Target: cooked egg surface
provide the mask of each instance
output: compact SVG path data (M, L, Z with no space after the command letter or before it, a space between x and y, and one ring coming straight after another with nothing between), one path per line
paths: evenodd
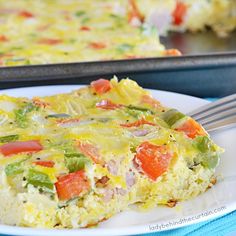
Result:
M176 56L182 54L177 50L166 50L159 40L159 35L165 35L170 31L194 31L205 30L207 26L211 28L221 36L225 36L236 27L236 2L227 0L171 0L165 1L155 0L117 0L115 1L103 0L94 1L90 0L45 0L41 1L27 0L8 1L0 0L0 66L9 66L43 64L77 62L141 58L164 56Z
M157 31L153 27L143 24L142 20L138 17L128 1L124 0L112 1L107 0L103 1L81 0L60 0L52 1L48 0L38 1L31 0L7 1L0 0L0 66L7 66L72 62L90 61L120 59L126 59L140 57L154 57L164 54L164 47L159 43Z
M192 198L204 192L215 183L214 170L218 163L222 149L215 144L203 128L191 118L174 109L167 108L162 105L134 81L127 79L118 80L115 76L111 81L102 79L93 82L88 86L68 93L30 99L21 97L17 98L4 95L0 97L0 221L5 224L32 227L55 228L77 228L93 226L134 204L138 205L142 209L149 209L159 205L174 206L177 202Z

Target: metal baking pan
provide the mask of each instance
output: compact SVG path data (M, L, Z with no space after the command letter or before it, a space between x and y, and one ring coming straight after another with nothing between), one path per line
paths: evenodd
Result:
M185 55L180 57L156 58L96 62L88 62L44 65L9 67L4 67L0 68L0 89L18 87L60 84L87 84L91 81L100 77L109 78L116 74L119 78L129 77L135 80L143 87L177 92L200 97L216 97L225 96L236 92L236 32L231 34L230 37L222 39L210 32L196 34L184 33L174 33L165 38L160 39L169 48L179 48Z

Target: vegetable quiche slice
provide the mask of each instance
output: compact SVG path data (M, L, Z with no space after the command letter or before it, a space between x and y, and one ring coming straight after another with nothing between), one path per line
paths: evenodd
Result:
M91 85L69 93L31 99L10 97L6 95L0 95L0 221L5 224L33 227L56 228L79 228L93 226L134 204L144 209L149 209L158 205L166 205L172 207L179 201L190 199L205 191L215 183L214 171L222 151L210 138L206 132L196 121L174 109L164 107L146 91L140 87L133 80L124 79L119 82L116 77L109 81L102 79L92 82Z

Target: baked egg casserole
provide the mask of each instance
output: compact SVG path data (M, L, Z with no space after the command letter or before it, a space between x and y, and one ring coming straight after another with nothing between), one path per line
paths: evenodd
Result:
M118 0L114 1L106 0L44 0L40 1L30 0L19 0L15 1L11 0L0 0L0 66L10 66L76 62L95 61L102 61L120 59L128 59L167 56L177 56L182 54L177 49L167 49L160 43L159 36L165 35L170 31L202 31L209 27L215 31L219 36L224 36L236 28L236 1L232 0L168 0L164 1L158 0Z
M214 174L222 149L215 144L203 127L194 120L175 109L165 107L152 97L150 93L142 88L134 81L127 79L119 80L115 77L110 80L101 79L94 81L88 86L68 93L42 97L29 98L0 95L0 222L4 224L29 227L52 228L77 228L92 227L135 204L141 209L147 210L163 204L168 207L174 207L177 202L190 199L204 192L215 184L216 178Z

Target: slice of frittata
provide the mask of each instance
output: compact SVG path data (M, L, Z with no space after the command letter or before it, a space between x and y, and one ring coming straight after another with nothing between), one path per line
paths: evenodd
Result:
M214 184L215 180L214 172L219 160L219 156L222 151L210 138L206 131L195 121L191 118L174 109L166 108L151 96L149 92L138 86L136 82L125 78L119 82L116 77L110 80L100 79L93 82L88 86L66 94L57 94L52 96L28 98L16 98L5 95L0 95L0 221L6 224L34 227L59 228L76 228L92 226L137 203L145 209L159 205L175 206L176 202L186 200L196 196L205 191Z

